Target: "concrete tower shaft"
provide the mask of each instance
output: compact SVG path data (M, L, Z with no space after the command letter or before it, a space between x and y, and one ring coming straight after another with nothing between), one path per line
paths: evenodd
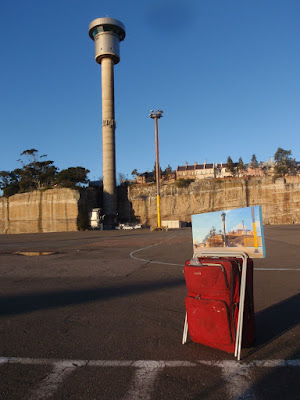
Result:
M119 44L125 37L125 27L120 21L110 18L99 18L92 21L89 26L89 35L95 43L95 59L97 63L101 64L102 74L102 141L103 163L103 203L104 213L106 214L105 225L109 226L113 226L113 220L117 212L116 189L116 172L115 149L115 130L116 124L115 120L114 99L114 65L120 61L120 53Z
M106 215L115 215L117 211L116 208L116 173L115 150L115 130L114 95L114 82L113 59L109 58L103 58L101 63L102 71L102 138L103 160L103 179L104 201L104 211Z

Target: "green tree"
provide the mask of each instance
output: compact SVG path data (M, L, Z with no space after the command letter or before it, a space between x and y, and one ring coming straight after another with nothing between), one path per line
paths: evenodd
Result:
M238 175L242 174L245 169L245 164L243 162L242 157L240 157L236 168L238 173Z
M19 192L20 188L20 184L19 183L20 179L20 175L18 174L17 170L16 170L11 172L9 171L0 171L0 189L3 190L3 194L6 198L7 197L11 196Z
M35 149L24 150L20 155L22 157L18 160L21 164L23 168L18 168L13 171L1 171L0 176L0 187L3 191L4 196L9 196L21 192L26 192L28 191L46 187L51 187L54 181L58 169L53 165L53 161L47 160L40 160L47 155L38 156L38 151Z
M132 176L135 177L136 177L138 173L137 169L134 169L131 173Z
M285 150L282 148L278 147L278 148L274 156L275 162L275 166L274 170L275 174L283 176L287 174L295 174L296 172L296 160L291 157L292 153L291 150Z
M253 154L249 165L250 165L250 167L254 169L259 167L259 163L258 162L255 154Z
M170 165L169 163L165 170L165 173L168 175L172 174L173 171L171 166Z
M63 187L74 188L88 183L89 181L87 177L87 176L90 171L80 166L76 167L70 167L59 172L58 173L56 177L55 183Z
M153 172L152 170L154 182L156 182L156 161L154 164ZM161 167L160 169L159 174L159 179L161 179L162 171Z
M47 160L43 160L47 155L38 156L38 150L32 148L24 151L20 154L21 158L17 161L21 162L22 168L18 168L13 171L0 171L0 188L3 192L3 196L10 196L22 192L27 192L33 190L44 188L49 188L56 184L65 187L75 188L86 184L89 182L87 175L90 171L82 167L73 167L63 170L58 173L58 169L53 165L53 161Z
M23 192L52 186L56 176L57 168L53 165L53 161L47 160L40 160L43 158L48 156L46 155L38 156L38 150L34 149L24 150L20 155L22 157L27 159L27 164L23 159L19 159L22 166L22 168L17 170L20 175L20 191Z
M166 175L167 179L170 179L171 175L172 177L172 172L173 172L172 168L169 163L168 166L166 168L164 172Z
M235 176L236 174L236 170L234 166L234 164L230 156L228 156L227 161L226 167L226 171L230 172L232 176Z
M188 178L189 179L180 178L175 181L175 186L179 188L186 187L188 187L193 181L194 183L194 179Z

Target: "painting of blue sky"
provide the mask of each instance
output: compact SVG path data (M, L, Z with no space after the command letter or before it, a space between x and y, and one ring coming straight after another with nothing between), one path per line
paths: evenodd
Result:
M254 206L242 208L192 215L192 227L194 252L218 247L218 251L233 252L241 251L245 252L252 257L265 257L265 248L261 206Z

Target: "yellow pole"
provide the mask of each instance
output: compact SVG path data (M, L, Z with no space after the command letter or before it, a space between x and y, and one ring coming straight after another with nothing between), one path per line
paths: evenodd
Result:
M157 197L157 228L161 230L161 223L160 204L160 173L159 154L159 147L158 128L158 116L156 116L155 119L155 140L156 160L156 177Z
M254 241L255 253L258 253L258 244L256 228L255 221L254 208L253 206L251 207L252 217L253 233L254 237Z
M258 244L257 235L255 222L254 221L253 226L254 241L254 245L255 249L258 249Z
M160 206L160 195L157 195L157 225L160 230L161 227L161 221Z
M161 230L161 219L160 200L160 180L161 176L160 175L159 154L159 149L158 128L158 119L162 117L163 110L157 110L155 113L153 109L150 112L150 118L154 119L155 125L155 148L156 158L155 163L156 173L156 177L157 199L157 228Z

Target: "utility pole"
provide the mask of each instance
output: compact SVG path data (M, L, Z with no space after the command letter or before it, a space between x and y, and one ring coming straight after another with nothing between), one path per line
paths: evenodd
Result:
M158 109L155 113L154 110L151 110L149 116L150 118L154 119L155 125L155 145L156 161L155 166L156 164L156 178L157 200L157 228L161 230L161 221L160 202L160 175L159 154L159 149L158 128L158 119L162 118L163 111Z
M223 224L223 231L224 237L223 244L225 248L226 246L226 235L225 222L226 214L224 211L221 215L221 217Z

